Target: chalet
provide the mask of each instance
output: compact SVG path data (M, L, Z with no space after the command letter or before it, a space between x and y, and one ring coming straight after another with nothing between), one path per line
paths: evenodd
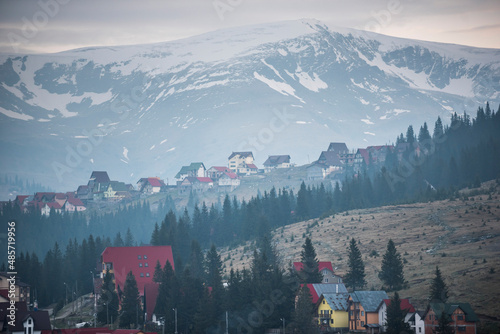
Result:
M10 333L15 334L41 334L43 330L43 332L52 330L48 311L30 311L26 310L22 311L18 310L17 309L13 327L9 322L11 320L8 318L6 313L3 323L3 327L1 331Z
M384 299L380 304L378 308L378 312L379 318L378 322L381 326L381 329L384 333L387 329L387 309L391 302L391 299ZM409 299L400 299L401 301L400 306L401 310L407 312L404 321L411 326L410 319L414 318L416 312L414 307L410 303Z
M155 267L158 260L163 267L168 260L174 269L174 264L171 246L142 246L138 247L107 247L101 255L102 269L102 278L105 275L107 270L113 275L115 285L118 292L123 291L124 286L127 275L131 270L136 279L138 288L141 296L144 294L145 285L153 282L153 278Z
M365 167L371 164L372 160L369 152L367 149L359 148L356 152L354 159L353 167L356 172L359 172L363 171Z
M268 158L264 163L264 169L266 173L276 168L289 168L291 167L290 160L290 155L270 155L272 156L268 156Z
M55 213L61 213L63 209L61 205L59 203L55 202L52 202L48 203L43 203L41 209L41 214L45 216L50 216L52 210L54 210Z
M137 183L137 188L139 192L146 194L151 194L158 193L161 191L165 190L166 186L164 182L164 181L157 177L150 177L146 178L141 178Z
M319 262L318 265L318 271L322 274L323 278L322 284L323 283L342 283L342 278L334 273L333 267L331 262ZM303 263L301 262L295 262L293 263L294 269L300 276L300 273L303 269Z
M65 203L63 207L63 210L67 212L79 212L87 210L84 204L79 198L69 197Z
M93 171L91 175L87 185L89 190L91 193L103 191L102 189L101 191L101 185L106 185L110 183L111 181L106 171Z
M433 334L438 326L440 318L445 314L450 321L450 325L453 329L454 333L476 334L477 326L479 319L471 307L469 303L445 303L432 301L423 315L425 330L425 334Z
M410 326L415 334L424 334L425 332L425 326L424 317L423 319L424 312L418 311L416 311L409 319L408 321L410 325Z
M76 193L76 197L83 201L91 200L92 198L92 194L89 188L89 186L85 185L80 185L77 189Z
M204 192L209 190L213 188L214 184L213 180L211 178L205 177L186 177L178 186L180 192L192 191L195 192Z
M16 278L15 287L15 302L30 302L30 285L23 282ZM3 296L9 290L10 286L7 280L11 277L5 272L0 272L0 292Z
M227 191L232 191L237 188L240 184L240 180L237 174L230 172L226 173L224 173L218 180L218 189L220 190Z
M228 158L228 166L231 170L233 172L237 174L241 174L245 175L254 174L258 172L258 168L254 164L254 158L252 152L233 152Z
M111 181L107 184L102 184L102 189L104 198L108 200L117 201L118 201L124 198L130 197L130 194L129 189L125 183L123 182L115 181Z
M348 328L348 304L347 306L348 293L323 293L320 297L315 307L315 313L317 316L318 325L322 331L343 331L347 332Z
M346 144L342 142L331 142L327 150L328 151L337 153L338 155L350 153L349 152Z
M315 163L310 164L306 169L307 171L307 179L310 180L320 180L324 179L327 175L327 169L323 165Z
M220 177L226 173L230 173L231 171L228 167L222 166L213 166L207 170L207 177L211 178L212 180L217 181Z
M348 299L349 319L349 331L372 333L379 333L380 329L378 309L381 302L385 299L389 299L387 293L384 291L355 291L350 294Z
M192 163L188 166L182 166L181 170L176 174L175 178L177 182L178 186L186 177L205 177L206 175L206 169L203 163L201 162L195 162L197 163Z

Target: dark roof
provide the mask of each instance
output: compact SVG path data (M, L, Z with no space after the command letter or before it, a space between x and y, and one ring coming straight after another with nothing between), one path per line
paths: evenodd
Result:
M48 311L17 311L14 326L9 326L9 331L13 332L16 331L24 331L23 322L27 320L30 316L33 320L34 324L34 331L48 330L52 329L49 316Z
M342 310L347 311L348 307L348 302L347 304L348 297L348 293L324 293L320 298L320 302L322 298L323 299L327 302L329 306L332 310L337 311Z
M359 302L363 307L366 312L376 312L379 306L384 299L390 299L385 291L356 291L351 293L351 297L354 302Z
M228 157L228 161L229 160L234 157L234 156L239 155L243 157L246 157L251 156L253 159L253 153L251 152L232 152L232 154Z
M269 158L264 162L264 166L272 166L281 164L286 163L290 163L290 155L272 155L267 157Z
M337 154L341 154L348 153L348 149L346 144L345 143L335 142L331 142L328 147L327 151L333 151L337 153Z
M316 304L321 296L322 295L328 293L340 294L344 293L347 294L348 292L344 284L342 283L319 283L315 284L306 284L310 291L312 298L312 299L313 304ZM346 296L347 300L348 296Z
M342 166L343 164L339 157L338 153L334 151L323 151L320 155L318 162L319 163L329 166Z
M479 319L473 310L469 303L443 303L434 301L430 303L428 308L424 316L425 317L430 308L432 309L436 315L439 320L443 312L451 316L456 309L459 308L465 313L465 320L468 322L478 322Z
M97 183L109 183L110 181L110 179L106 171L93 171L91 175L90 179L93 180Z

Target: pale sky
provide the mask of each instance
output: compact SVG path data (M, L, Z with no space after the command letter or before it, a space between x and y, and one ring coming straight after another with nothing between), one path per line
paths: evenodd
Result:
M244 25L305 18L314 18L337 26L367 30L393 36L416 39L491 48L500 48L500 0L364 0L360 1L332 0L0 0L0 53L50 53L83 47L140 44L168 41L196 35L215 30Z

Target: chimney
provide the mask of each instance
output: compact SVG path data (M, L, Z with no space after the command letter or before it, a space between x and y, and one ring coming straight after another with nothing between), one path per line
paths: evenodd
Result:
M338 292L339 287L337 283L336 286L336 292L338 295L339 290Z

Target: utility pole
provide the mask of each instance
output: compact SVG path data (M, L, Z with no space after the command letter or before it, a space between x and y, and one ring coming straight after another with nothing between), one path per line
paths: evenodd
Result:
M283 324L283 334L285 334L285 318L284 317L279 320L282 320Z
M228 334L228 311L226 311L226 329L225 334Z
M94 297L94 327L97 327L97 301L95 291L94 279L94 275L93 271L90 271L92 280L93 293Z
M177 308L172 309L174 310L175 316L175 334L178 334L177 327Z

